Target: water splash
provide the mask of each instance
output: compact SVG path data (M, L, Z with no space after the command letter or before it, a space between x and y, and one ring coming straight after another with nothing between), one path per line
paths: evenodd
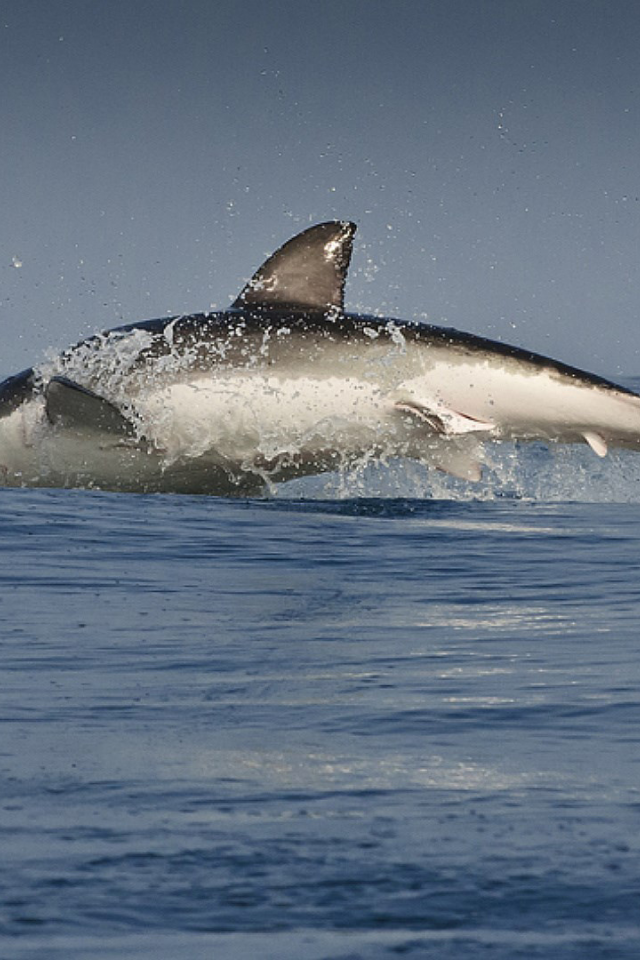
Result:
M159 337L142 328L99 335L40 365L35 372L42 384L58 374L69 378L107 398L132 419L141 437L149 440L164 458L165 468L179 462L189 471L189 464L214 449L230 460L244 441L247 468L266 483L267 495L277 500L301 498L314 500L403 499L466 502L508 499L541 502L631 503L640 502L640 456L615 450L599 460L586 445L487 443L482 454L483 476L479 483L458 479L410 459L383 459L373 431L364 437L364 447L373 451L332 470L338 458L326 461L326 473L283 482L282 463L293 462L306 446L330 449L338 435L344 448L359 446L349 435L355 426L362 442L362 404L380 406L384 394L372 383L356 383L348 394L349 378L306 380L307 404L299 406L297 382L253 376L267 349L268 330L260 343L245 346L244 365L234 371L224 365L225 351L235 349L246 331L232 329L209 345L222 365L215 383L203 368L198 342L174 343L175 321L166 325ZM391 352L375 359L384 373L396 351L406 347L401 333L391 333ZM185 371L194 375L184 383ZM196 391L199 403L191 402Z
M413 461L397 460L384 464L373 461L361 464L357 468L297 480L275 486L270 495L279 500L300 498L321 500L380 499L409 499L460 502L514 500L534 502L625 503L640 503L640 457L630 451L613 451L603 460L597 459L587 447L534 444L502 443L487 444L482 481L476 483L461 480Z

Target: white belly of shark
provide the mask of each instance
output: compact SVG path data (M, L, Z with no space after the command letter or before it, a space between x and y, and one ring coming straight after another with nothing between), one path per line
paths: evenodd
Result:
M601 378L515 348L441 328L343 313L343 292L355 227L340 221L311 228L287 243L261 267L228 311L141 323L84 341L58 358L0 384L0 480L4 485L82 487L135 491L164 491L221 494L256 492L271 483L379 459L407 457L472 481L480 478L485 441L516 440L587 443L597 455L604 456L610 446L640 448L640 397Z

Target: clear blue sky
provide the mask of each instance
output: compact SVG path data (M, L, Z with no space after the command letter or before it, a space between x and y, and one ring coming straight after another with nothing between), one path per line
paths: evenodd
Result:
M227 305L266 254L308 223L338 216L360 224L347 296L350 308L439 322L529 347L609 376L640 374L640 55L640 9L636 0L240 0L23 0L0 3L0 263L2 346L0 373L9 374L97 329L144 318Z

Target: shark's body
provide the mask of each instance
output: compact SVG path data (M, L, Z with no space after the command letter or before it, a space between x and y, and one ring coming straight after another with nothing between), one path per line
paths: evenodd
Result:
M0 383L0 483L16 486L90 486L115 490L229 493L255 492L268 483L321 472L372 458L410 457L470 480L479 478L483 441L513 439L588 443L600 457L612 446L640 448L640 396L604 379L527 351L446 328L343 312L343 295L355 225L332 221L312 228L293 238L264 263L228 311L141 322L84 341L52 361Z

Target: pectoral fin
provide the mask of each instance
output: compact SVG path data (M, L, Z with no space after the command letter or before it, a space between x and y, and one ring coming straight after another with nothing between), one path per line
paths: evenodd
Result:
M427 405L411 400L409 401L399 401L395 403L395 408L418 418L429 425L435 433L445 436L458 436L474 432L489 432L495 429L495 424L475 418L453 410L437 402Z
M73 381L61 376L55 376L48 384L45 391L46 413L47 417L52 424L81 432L100 432L124 438L135 437L134 426L111 402Z

